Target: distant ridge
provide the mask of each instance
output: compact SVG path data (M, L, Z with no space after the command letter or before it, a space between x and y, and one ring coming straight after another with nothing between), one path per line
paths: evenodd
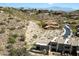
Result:
M61 11L65 11L69 12L70 11L74 11L74 9L65 7L59 7L56 6L47 8L49 10Z
M39 8L32 8L34 7L30 8L31 9L37 9L40 10L38 9L49 10L60 11L70 12L71 11L75 11L75 9L71 8L63 7L53 6L53 7L41 8L37 7ZM24 8L27 9L29 9L28 7Z

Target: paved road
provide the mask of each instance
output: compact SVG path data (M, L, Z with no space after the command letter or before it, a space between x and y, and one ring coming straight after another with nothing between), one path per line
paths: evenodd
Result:
M72 35L72 31L69 24L66 24L64 27L64 35L63 36L65 40L64 44L67 44L68 40L70 40L70 39Z
M71 31L70 27L67 23L64 27L65 31L64 36L63 34L64 39L68 38L68 36L70 36L72 32Z

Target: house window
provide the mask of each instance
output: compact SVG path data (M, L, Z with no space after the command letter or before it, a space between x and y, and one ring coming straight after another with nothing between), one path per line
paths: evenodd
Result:
M53 46L54 46L58 45L55 43L50 44Z
M40 46L37 45L36 48L36 50L40 50Z

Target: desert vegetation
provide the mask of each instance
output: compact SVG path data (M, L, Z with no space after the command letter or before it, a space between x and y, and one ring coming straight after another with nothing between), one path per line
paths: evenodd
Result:
M25 37L25 33L29 24L28 25L29 21L33 21L41 28L45 30L46 30L48 29L43 28L46 26L52 27L53 28L53 26L51 22L48 23L50 24L45 24L50 20L54 20L54 23L55 21L58 25L60 27L56 29L62 29L64 24L67 23L69 23L70 24L73 31L74 32L76 32L76 28L75 28L79 23L79 10L70 12L61 11L60 13L60 11L46 10L30 9L19 8L7 7L1 7L0 10L0 42L4 45L0 46L0 52L4 52L2 53L0 53L0 55L6 55L17 56L24 55L22 56L31 55L27 49L28 49L28 45L26 44ZM38 35L36 34L33 35L35 36L32 36L34 40L37 39ZM52 29L52 31L53 30L55 29ZM48 31L49 30L50 30L49 28ZM31 40L32 42L32 39Z

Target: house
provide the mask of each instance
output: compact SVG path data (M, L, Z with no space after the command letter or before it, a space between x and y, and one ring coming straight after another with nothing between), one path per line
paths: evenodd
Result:
M62 55L75 55L73 56L78 55L79 55L79 46L77 45L78 43L77 39L73 38L71 39L70 37L70 40L66 43L68 44L64 44L65 40L66 39L60 38L59 37L57 38L54 39L54 37L52 41L52 39L48 40L50 39L44 39L37 41L35 45L37 50L44 51L45 50L48 54L49 56L49 54L54 52L58 52ZM49 51L50 51L50 52L49 53Z
M41 37L38 39L37 40L35 43L36 48L34 49L41 51L45 51L49 54L53 52L58 52L62 55L78 55L79 51L78 53L79 50L78 49L79 46L78 43L79 43L77 38L73 37L70 37L66 39L63 38L62 33L59 33L59 35L57 29L56 31L54 30L46 30L44 34L43 32L43 36L42 34ZM52 25L54 21L52 20L46 22L47 25L45 26ZM55 21L54 25L55 23L57 24L59 23L57 23ZM55 34L55 32L56 32L56 33ZM51 34L50 35L50 33L51 33ZM53 33L54 33L54 34L53 35ZM56 34L58 35L55 35Z

